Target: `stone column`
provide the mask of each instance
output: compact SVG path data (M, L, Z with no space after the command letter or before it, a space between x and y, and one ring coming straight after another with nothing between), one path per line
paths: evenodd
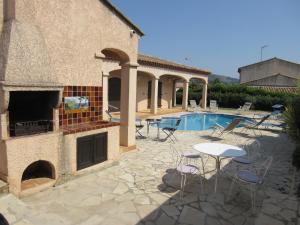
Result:
M206 109L207 103L207 83L204 83L203 86L202 97L201 102L202 100L202 108L205 109Z
M121 65L122 69L121 70L121 98L120 117L121 121L120 134L120 145L127 147L135 147L135 136L136 130L135 126L136 112L136 100L137 78L137 70L138 64L125 63Z
M157 114L158 104L158 83L159 79L155 78L152 79L151 92L151 113L153 114Z
M185 81L184 80L183 86L183 90L182 105L182 109L187 110L188 108L188 96L189 82Z
M173 87L173 107L176 107L176 95L177 91L176 82L177 84L176 80L174 80Z
M107 73L103 72L102 75L102 100L103 98L102 103L102 116L103 120L108 120L108 116L106 112L108 109L108 81L109 73Z

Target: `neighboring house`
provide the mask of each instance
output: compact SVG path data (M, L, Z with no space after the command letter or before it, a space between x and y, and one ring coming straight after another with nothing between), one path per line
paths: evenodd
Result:
M300 78L300 64L295 63L284 60L277 58L273 58L271 59L249 65L241 67L237 70L240 74L240 84L244 84L249 86L260 87L270 90L288 91L292 91L295 89L296 83Z
M76 175L119 159L121 145L128 149L135 149L135 123L136 111L144 110L148 108L155 114L159 108L172 108L177 82L184 84L183 109L187 109L188 83L191 79L200 79L204 85L202 97L203 107L206 107L207 83L210 72L152 57L138 54L138 44L143 32L129 20L107 0L70 0L66 1L56 0L47 1L27 0L0 0L0 4L4 10L0 12L0 126L0 178L9 184L9 190L16 195L24 195L54 184L65 175ZM109 101L120 106L121 123L108 122L105 111L108 109Z

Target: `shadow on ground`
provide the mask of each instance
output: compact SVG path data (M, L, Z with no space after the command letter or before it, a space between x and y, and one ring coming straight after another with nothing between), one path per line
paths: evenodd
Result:
M181 175L173 168L168 168L162 178L162 183L156 187L162 194L153 199L161 204L154 210L136 224L142 225L195 224L203 225L208 224L218 225L243 224L251 225L258 224L285 224L297 221L295 217L285 217L280 213L286 209L280 204L290 197L286 194L290 192L290 174L289 167L290 162L286 157L282 157L282 154L292 154L284 150L292 148L292 144L289 144L287 136L281 132L278 136L260 136L256 138L261 142L263 155L260 162L268 155L273 155L274 162L266 178L264 183L257 193L257 198L255 214L251 208L250 193L249 189L244 186L235 185L231 197L227 196L232 179L236 171L243 168L232 161L228 162L222 169L222 173L219 180L217 193L214 193L215 174L207 174L205 180L203 176L196 176L188 180L188 184L186 185L183 199L180 198L180 185ZM204 189L202 189L200 179L204 180ZM275 146L275 148L269 148L269 146ZM163 194L168 194L168 198ZM247 134L246 138L251 137Z

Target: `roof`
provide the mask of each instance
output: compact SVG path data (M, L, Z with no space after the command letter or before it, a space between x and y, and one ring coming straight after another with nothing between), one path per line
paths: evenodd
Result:
M127 17L116 7L108 0L99 0L105 5L121 19L128 25L134 29L140 36L144 36L144 34L138 26L137 26Z
M270 92L288 93L297 93L297 87L286 87L270 86L256 86L252 85L249 87L254 87L256 88L263 89Z
M142 65L156 66L166 68L179 70L187 72L190 72L198 74L204 74L208 75L212 73L211 72L207 70L202 69L181 64L170 61L156 57L142 54L139 54L138 57L138 63Z
M300 66L300 64L285 60L275 57L273 57L273 58L262 61L255 63L254 63L240 67L239 66L238 71L240 74L240 70L246 68L262 64L265 64L266 62L275 61L280 61L292 64L299 66Z

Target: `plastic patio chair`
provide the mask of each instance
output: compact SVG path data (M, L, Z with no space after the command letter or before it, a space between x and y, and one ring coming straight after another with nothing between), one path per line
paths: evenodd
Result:
M195 100L189 100L190 104L191 107L190 107L192 111L196 112L194 111L200 111L200 106L198 106Z
M261 187L270 168L273 160L273 156L269 156L265 161L263 161L259 168L254 172L250 170L241 170L237 172L232 181L228 194L228 199L229 199L232 193L233 188L235 184L235 183L239 183L240 185L244 185L248 186L250 190L251 200L251 205L253 212L255 212L256 202L256 194L259 187Z
M250 102L245 102L244 105L239 107L238 110L239 111L249 111L252 105L252 103Z
M245 119L242 118L235 118L234 120L225 127L217 123L215 123L217 124L209 129L213 129L213 131L211 135L215 135L213 134L218 133L219 136L221 136L226 133L233 133L235 128Z
M211 111L217 111L218 109L218 105L216 100L210 100L210 108L209 106L210 110Z
M170 148L172 152L173 160L175 163L175 167L177 172L180 173L181 177L180 188L180 199L184 198L183 197L184 191L187 181L187 177L189 176L193 176L200 175L201 189L204 190L203 179L202 181L201 173L199 167L199 161L201 161L202 169L202 173L205 179L205 174L204 163L203 158L200 153L192 151L180 151L176 146L175 148L176 143L172 140L170 140Z

